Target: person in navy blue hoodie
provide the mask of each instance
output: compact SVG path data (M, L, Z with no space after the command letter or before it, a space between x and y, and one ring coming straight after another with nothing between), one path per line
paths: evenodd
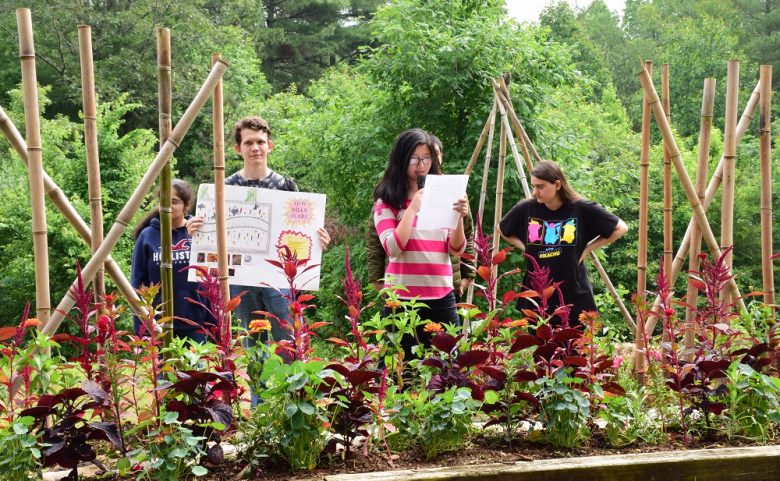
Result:
M176 178L172 182L171 218L172 228L173 312L175 317L188 319L208 329L207 323L211 322L210 315L204 308L187 300L188 297L205 304L207 300L197 292L199 284L187 281L190 255L190 237L186 227L187 213L192 205L193 194L192 187L185 181ZM160 269L161 253L161 235L159 213L159 208L152 210L138 225L133 232L135 240L132 262L131 284L136 289L144 285L159 284L161 279ZM176 337L187 338L200 342L206 342L207 336L203 330L177 319L173 320L173 333ZM135 332L142 336L140 321L135 318ZM160 301L159 292L154 301L156 306Z

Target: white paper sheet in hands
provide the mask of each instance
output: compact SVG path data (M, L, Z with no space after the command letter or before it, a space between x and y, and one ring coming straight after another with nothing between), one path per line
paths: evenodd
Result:
M453 209L453 204L466 195L466 191L468 179L468 175L428 175L425 181L425 187L420 210L418 215L416 228L424 230L443 228L453 230L457 225L460 214Z

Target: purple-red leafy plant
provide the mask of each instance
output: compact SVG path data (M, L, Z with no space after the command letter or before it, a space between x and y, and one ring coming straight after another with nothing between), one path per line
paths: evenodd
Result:
M221 438L221 433L225 432L233 426L233 414L230 401L235 398L238 388L232 373L228 371L214 373L192 370L176 372L176 381L163 383L157 388L165 391L166 400L165 407L166 412L176 412L178 416L177 420L192 431L194 435L204 437L202 444L209 460L214 464L221 464L224 458L223 450L220 444ZM208 441L216 443L206 450L205 446Z
M369 437L368 427L373 421L373 413L369 393L376 394L379 390L375 381L381 377L381 373L374 370L369 369L369 360L359 364L353 364L348 362L332 363L326 367L340 374L344 380L339 380L333 377L324 378L323 388L329 388L329 397L334 400L328 407L331 412L331 431L339 435L341 439L331 438L326 448L326 452L335 453L337 444L343 442L346 448L344 452L348 457L354 440L358 436Z
M484 400L484 390L493 389L497 386L490 384L486 386L478 380L478 368L486 362L490 356L490 351L478 349L469 349L461 352L459 348L460 341L465 337L462 335L454 336L445 332L437 332L430 343L436 349L430 355L422 361L422 365L434 368L434 373L426 388L436 393L442 393L453 387L470 387L473 400Z
M83 382L81 387L65 389L54 395L47 394L40 397L36 406L20 411L20 416L32 416L35 420L31 430L40 436L41 443L45 446L42 450L42 462L44 467L59 466L73 469L65 479L74 481L78 479L78 465L82 462L91 462L106 470L96 459L97 454L93 446L95 441L108 441L120 450L124 448L115 423L92 422L91 418L99 415L101 411L109 406L108 394L95 383L88 380Z
M185 269L196 269L199 274L199 288L198 293L206 299L206 303L190 298L185 298L190 302L199 306L207 311L213 321L204 326L187 319L177 317L180 321L198 328L199 332L205 334L217 347L218 358L209 361L221 372L229 372L234 377L244 374L237 372L237 367L235 362L241 351L240 339L232 336L231 313L240 303L245 291L228 300L223 297L221 284L218 278L210 273L208 269L198 266L191 266ZM243 387L239 387L237 391L223 391L224 395L232 396L223 400L230 405L243 394Z

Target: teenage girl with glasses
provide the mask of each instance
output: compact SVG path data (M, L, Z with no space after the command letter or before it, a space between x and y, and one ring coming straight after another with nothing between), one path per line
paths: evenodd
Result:
M378 236L389 259L385 272L385 287L402 284L407 290L397 290L398 297L406 300L417 299L429 306L418 311L420 318L431 322L457 324L458 320L453 290L452 267L449 255L462 253L466 244L463 221L469 210L467 199L463 198L453 204L453 209L461 215L455 230L439 229L421 230L416 228L416 221L424 192L417 180L429 174L440 174L440 168L432 136L419 128L403 131L395 140L383 178L374 191L374 222ZM413 336L405 336L402 342L407 360L412 357L411 349L415 342ZM419 328L417 337L426 345L430 343L430 334ZM384 315L389 315L389 308L385 307Z

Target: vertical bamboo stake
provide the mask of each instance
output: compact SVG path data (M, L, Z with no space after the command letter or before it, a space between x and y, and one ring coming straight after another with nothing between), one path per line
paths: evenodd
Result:
M100 166L98 148L98 140L94 69L91 33L91 27L87 25L78 25L82 90L84 129L88 182L88 193L90 208L91 240L91 253L95 253L103 239L103 221ZM97 271L93 285L97 302L102 306L105 296L104 266L100 266Z
M40 132L36 64L31 15L30 9L20 7L16 12L17 18L23 90L29 176L31 201L36 291L36 313L44 328L50 322L50 308L48 247L43 175L43 167Z
M44 169L43 175L44 187L47 195L69 223L71 224L87 246L91 246L91 233L90 229L62 191L47 174ZM128 301L134 312L141 316L146 316L146 310L140 303L136 293L119 267L109 255L105 262L105 270L114 281L119 291ZM16 127L8 117L4 110L0 106L0 129L27 167L29 164L27 156L27 145Z
M664 272L667 273L671 272L673 256L673 221L672 212L673 208L672 204L673 200L672 183L672 169L669 151L664 143L663 156L663 254ZM662 100L664 113L668 122L671 123L670 104L669 73L669 64L662 64L661 68Z
M160 264L161 278L161 294L163 318L172 320L164 324L162 342L164 347L170 343L173 335L173 323L172 318L176 314L173 309L173 295L172 236L171 206L172 200L171 184L172 180L171 164L167 162L163 167L160 176L160 200L161 260ZM157 47L158 106L159 114L159 143L161 150L170 135L172 122L171 117L172 105L171 48L170 29L159 27L156 29Z
M488 144L485 157L478 209L478 220L480 223L484 222L484 209L486 198L489 173L494 142L495 120L497 112L497 103L494 99L493 107L489 116L487 125L489 126L488 135Z
M224 188L225 182L224 128L223 99L223 89L221 81L216 84L213 94L213 142L216 223L217 241L217 256L220 287L223 301L226 305L230 298L228 279L228 259L226 225L225 198ZM227 339L231 332L230 314L228 312L223 320L223 339ZM212 64L216 64L221 58L220 54L212 54Z
M492 244L494 253L498 250L500 239L499 223L502 216L502 209L504 185L505 166L506 156L506 140L507 132L503 121L500 125L499 152L496 195L493 230L493 242ZM494 265L494 270L493 275L495 275L498 267Z
M772 65L761 65L760 70L760 99L761 103L760 118L760 158L761 180L761 199L760 203L761 223L762 273L763 281L764 303L770 306L774 314L775 293L772 258L773 253L772 226L772 195L771 172L772 161L771 112L771 91Z
M191 126L196 116L212 93L217 81L221 78L228 66L224 61L220 60L212 69L199 91L184 113L168 139L152 162L133 193L117 216L115 221L98 250L84 267L82 271L82 278L86 284L92 281L98 266L104 262L109 252L113 249L139 207L144 197L149 191L163 167L170 159ZM49 323L44 327L42 332L49 334L56 332L64 317L74 305L74 300L69 290L53 314ZM77 281L73 281L71 287L75 286Z
M640 330L644 328L644 323L640 317L639 310L644 309L647 293L647 265L648 237L649 162L651 127L651 112L647 95L643 94L640 160L640 184L639 207L638 235L637 280L637 316L635 326L635 340L634 363L635 374L640 384L644 384L644 379L647 369L645 353L645 333ZM652 61L645 61L644 68L652 76Z
M699 141L695 186L699 201L703 203L708 174L709 154L716 82L715 78L707 78L704 82L700 124ZM685 348L693 348L695 341L695 312L693 308L697 304L698 294L698 289L689 283L687 289L686 304L687 304L684 330ZM700 264L699 254L701 250L701 233L697 224L693 224L689 250L689 271L698 271Z
M709 223L705 212L697 196L687 171L681 159L681 155L670 127L659 104L659 99L651 78L643 68L639 75L644 91L649 95L649 104L653 110L655 119L661 131L662 137L669 147L670 157L691 207L695 218L702 232L704 240L713 256L718 257L722 254ZM738 287L733 277L727 284L727 289L734 299L739 299ZM744 310L744 303L739 307Z
M721 239L720 244L721 250L733 245L733 232L735 181L736 155L736 132L739 86L739 63L736 59L728 61L727 76L724 135L724 161L721 212ZM724 258L724 265L731 270L733 256L730 250ZM727 293L721 292L723 300L729 300ZM731 300L736 299L732 296Z
M486 150L480 194L478 209L478 213L476 221L479 222L480 228L484 223L484 207L486 199L489 174L490 168L491 158L494 142L495 119L497 111L497 101L494 96L493 106L486 124L487 129L488 145ZM469 305L473 301L474 285L473 281L469 286L466 301ZM484 143L484 138L481 142ZM466 174L469 174L468 169ZM485 133L484 129L483 134Z
M670 277L670 283L673 285L680 272L688 252L693 225L698 223L693 215L689 223L682 241L675 256L672 269L672 273ZM752 120L759 101L759 85L757 84L752 93L744 109L737 127L736 136L737 143L740 141ZM706 211L713 200L721 183L724 163L724 157L721 156L715 171L707 186L704 201L701 207ZM657 321L656 317L652 316L647 320L648 332L652 332ZM660 304L660 297L656 296L653 306L653 310L656 310ZM744 301L738 301L740 308L744 310Z

